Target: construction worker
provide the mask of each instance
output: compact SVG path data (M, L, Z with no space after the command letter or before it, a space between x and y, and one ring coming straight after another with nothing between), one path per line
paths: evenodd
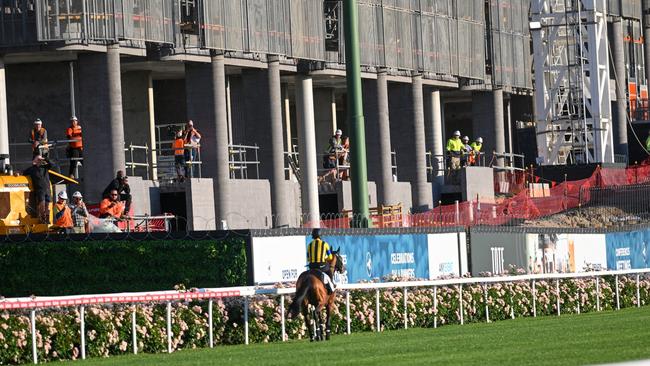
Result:
M33 128L31 132L29 141L32 145L33 154L33 158L39 155L47 159L49 152L49 148L48 143L47 132L43 125L42 121L38 117L33 124Z
M472 154L472 149L469 143L470 140L468 136L463 136L462 140L461 159L461 166L467 166L469 161L469 159Z
M72 231L73 226L73 222L70 208L67 204L68 197L66 191L60 191L57 196L57 201L54 205L54 225L68 232Z
M343 149L343 147L342 130L338 129L335 132L334 136L331 137L329 141L329 145L328 150L330 154L335 154Z
M469 161L470 165L476 165L477 161L481 160L480 159L481 152L483 140L482 137L477 137L474 142L470 145L472 149L472 154Z
M51 190L49 174L49 170L53 168L53 166L49 161L49 160L39 155L37 155L32 162L32 166L24 171L23 175L30 177L33 189L33 192L36 204L36 209L39 220L42 224L50 224L50 219L49 204L51 201Z
M461 161L460 160L464 146L460 138L461 134L460 131L454 131L452 138L448 140L446 147L447 152L450 158L450 166L452 170L460 169L461 165Z
M124 214L124 206L119 200L119 195L117 189L112 189L109 194L108 197L103 199L100 204L100 218L111 218L116 220L120 220Z
M132 197L130 193L130 187L128 183L128 177L125 176L124 172L120 170L116 173L116 178L112 180L102 193L102 197L105 199L110 197L112 191L115 190L119 193L118 200L125 202L124 211L128 214L130 210L130 206Z
M68 140L72 140L69 144L66 151L67 155L70 160L69 173L69 177L76 178L75 172L77 171L77 166L81 164L81 160L83 156L82 129L78 121L77 117L73 116L70 120L71 124L66 130L66 136Z
M186 166L186 176L193 177L193 162L197 160L199 144L202 136L196 128L195 128L192 120L189 120L185 127L185 131L184 140L186 145L192 146L184 152Z
M73 224L72 233L87 233L87 229L89 221L89 215L82 196L81 192L77 191L72 194L72 204L70 205L72 217Z
M178 181L182 182L187 174L188 176L188 171L189 167L185 163L185 142L182 131L178 131L176 134L176 137L172 144L172 147L174 151L175 161L175 166L178 178ZM181 172L184 166L185 175Z

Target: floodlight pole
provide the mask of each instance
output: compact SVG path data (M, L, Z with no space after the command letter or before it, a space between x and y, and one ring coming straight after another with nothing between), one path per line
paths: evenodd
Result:
M361 86L359 37L358 22L358 9L357 0L344 0L343 4L346 64L347 99L348 117L350 132L351 157L350 172L352 195L353 218L351 223L351 227L368 227L372 225L369 215L369 209L365 136L365 125L363 113L362 91Z

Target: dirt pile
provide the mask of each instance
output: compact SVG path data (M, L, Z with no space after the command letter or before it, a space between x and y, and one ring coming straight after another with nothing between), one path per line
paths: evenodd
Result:
M588 208L575 209L550 216L533 220L526 220L522 225L529 227L557 227L580 228L609 228L637 224L648 220L636 215L630 214L618 208L612 207L594 207Z

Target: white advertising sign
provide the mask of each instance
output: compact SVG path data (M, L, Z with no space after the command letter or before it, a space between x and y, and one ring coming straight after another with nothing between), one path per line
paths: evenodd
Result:
M442 276L458 276L467 272L467 265L466 260L467 256L466 247L466 234L462 231L460 234L456 233L428 234L429 275L430 279L436 279ZM460 256L459 253L459 246L460 248Z
M291 282L296 281L298 277L306 268L306 249L305 236L289 236L285 237L252 237L253 276L255 284L271 284L283 282Z

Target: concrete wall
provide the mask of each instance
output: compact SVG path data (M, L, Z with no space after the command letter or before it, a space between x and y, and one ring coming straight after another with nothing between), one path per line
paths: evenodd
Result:
M156 215L161 214L160 199L160 191L156 183L150 180L144 180L140 177L129 177L129 183L131 190L133 211L134 215Z
M6 80L8 115L9 143L27 143L35 117L43 120L44 126L48 131L49 140L65 139L65 130L68 126L71 115L70 99L69 70L68 63L58 62L54 63L44 63L14 64L6 66ZM11 145L10 150L12 163L23 162L28 163L16 165L19 170L31 166L31 146L19 146ZM84 126L85 122L82 118L80 125ZM63 152L60 157L66 158Z
M378 182L381 176L380 173L381 166L379 156L380 152L379 139L377 96L377 80L362 79L363 93L363 110L366 127L366 148L367 164L368 180Z
M476 92L472 94L472 135L469 136L471 141L472 140L477 137L482 137L484 141L482 151L486 153L486 159L490 159L492 153L495 149L496 145L495 146L496 137L494 127L494 98L492 92ZM461 133L466 134L462 130Z
M215 209L213 187L213 180L204 178L200 179L195 178L193 179L187 179L185 182L187 217L187 228L192 231L211 230L215 230L218 226L215 220Z
M127 146L130 144L141 146L150 145L150 130L149 126L150 120L148 97L148 80L149 76L148 72L128 72L122 74L122 90L123 110L125 141ZM145 163L146 154L142 151L136 151L134 154L134 162ZM135 175L146 177L146 168L135 168ZM127 175L132 176L131 169L127 169ZM127 153L127 162L131 158Z
M471 139L475 138L473 129L472 116L473 107L472 102L447 102L443 99L444 110L443 117L444 121L443 126L443 139L445 144L452 135L454 131L459 130L463 136L467 135ZM428 145L431 143L428 138ZM429 145L427 147L429 150Z
M391 138L391 145L397 156L397 171L398 181L407 182L412 182L415 178L415 161L413 157L415 152L413 143L414 138L411 126L414 117L411 96L411 85L404 83L398 83L388 82L389 104L389 111Z
M269 96L269 85L268 81L267 70L257 69L247 69L243 71L241 82L241 88L235 88L237 104L243 106L240 119L237 121L238 129L244 131L246 139L242 143L249 145L256 145L259 147L258 154L260 179L272 179L272 149L270 113ZM231 105L233 101L232 98L233 89L231 89ZM255 156L248 156L248 159L253 159ZM254 177L251 173L249 171L249 177ZM235 120L233 120L233 129L234 131Z
M318 155L323 154L328 150L329 144L329 139L334 135L333 122L334 117L332 112L333 94L333 89L329 88L314 88L314 111L315 119L316 149ZM322 159L318 158L319 168L322 168ZM349 136L349 131L343 131L343 136Z
M411 187L410 183L406 182L393 182L392 185L393 194L397 197L397 203L402 203L403 209L405 213L410 211L412 207L412 198Z
M345 210L352 210L352 190L350 181L341 181L336 183L336 187L338 202L338 208L339 212ZM369 207L377 207L377 194L376 189L375 182L368 182L368 189Z
M462 197L463 201L472 200L476 200L477 196L480 202L494 203L494 172L492 168L486 167L466 167L461 170L461 183Z
M270 195L270 185L268 180L230 180L230 193L228 206L230 210L227 217L228 225L230 229L253 229L270 228L272 223L272 217Z

